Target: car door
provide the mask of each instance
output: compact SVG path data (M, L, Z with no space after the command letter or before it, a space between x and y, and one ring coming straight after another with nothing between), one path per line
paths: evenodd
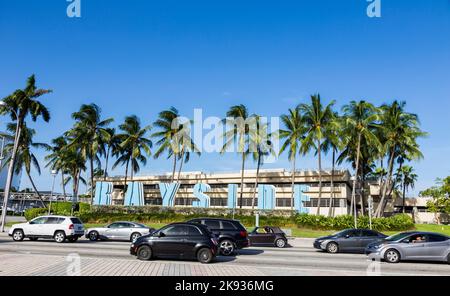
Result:
M449 247L449 240L447 237L437 234L430 234L427 235L422 254L423 258L419 258L417 259L430 260L446 260L445 255L446 257Z
M185 225L170 225L158 231L152 238L152 245L154 249L156 256L181 258L186 250L185 247L186 242L186 238L188 230Z
M261 234L262 236L263 228L257 227L249 234L249 238L251 242L251 244L256 244L254 245L260 244L262 243Z
M343 234L343 236L339 239L338 243L339 245L339 249L342 251L352 252L356 251L360 248L361 230L357 229L353 229Z
M118 222L114 222L107 226L107 227L104 231L104 236L109 239L116 239L117 235L120 225L120 223Z
M41 235L50 237L53 236L58 227L58 226L64 219L65 218L52 217L48 217L43 225L42 229L41 230Z
M119 224L117 229L116 230L115 235L115 239L120 240L129 240L131 236L131 233L133 229L133 224L125 222L120 222L122 223L117 223Z
M377 232L370 230L363 229L361 232L361 236L359 242L359 251L364 252L365 248L371 243L375 242L381 239L381 238Z
M424 248L426 239L419 241L416 239L418 236L425 237L425 235L418 234L414 234L404 239L399 243L399 247L401 248L402 254L402 258L406 260L416 260L422 256L424 255L425 248Z
M25 235L38 236L43 236L44 230L44 224L46 223L47 219L47 217L39 217L30 221L29 224L26 229L25 234Z
M264 232L259 234L259 240L261 244L273 244L275 239L275 234L274 234L272 229L268 227L265 227L264 230Z
M213 234L217 237L219 237L221 233L221 228L220 221L218 220L209 220L207 219L202 221L202 224L206 225Z
M204 235L198 227L189 225L185 227L187 227L187 235L182 239L184 240L183 245L183 258L189 259L190 258L195 258L196 256L195 249L196 245L204 239Z

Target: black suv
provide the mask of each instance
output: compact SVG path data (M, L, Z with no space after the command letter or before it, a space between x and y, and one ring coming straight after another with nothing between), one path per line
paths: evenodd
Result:
M202 224L207 226L217 238L219 242L219 250L221 254L226 256L231 255L238 249L244 248L249 246L249 242L247 230L245 228L238 220L225 219L217 218L198 218L187 221L187 222Z
M172 223L150 234L141 237L131 244L130 250L130 254L136 256L141 260L149 260L158 257L165 258L188 259L196 259L202 263L208 263L212 261L217 254L218 248L218 243L216 239L209 229L203 225L191 223Z

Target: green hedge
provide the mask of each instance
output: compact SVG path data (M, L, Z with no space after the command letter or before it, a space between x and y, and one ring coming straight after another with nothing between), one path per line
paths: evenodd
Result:
M298 214L295 220L298 227L325 230L340 230L354 227L354 220L353 216L347 215L343 215L335 217L318 216L307 214ZM400 214L391 217L373 218L372 221L372 228L381 231L399 231L413 229L414 227L414 223L410 215ZM358 216L357 223L358 228L369 228L369 216Z
M67 216L71 215L72 203L73 202L53 202L51 206L51 213L55 215L62 215ZM30 208L25 211L25 217L28 221L38 216L47 214L48 212L48 208ZM74 215L78 216L84 213L86 213L90 211L90 205L87 203L78 203L79 207L79 211L74 213Z

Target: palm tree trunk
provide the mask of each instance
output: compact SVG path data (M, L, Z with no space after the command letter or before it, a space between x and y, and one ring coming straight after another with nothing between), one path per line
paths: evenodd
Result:
M389 157L389 171L388 176L385 182L385 184L383 188L382 196L376 211L375 216L380 218L384 211L383 212L385 205L384 207L384 203L386 196L387 190L390 185L392 176L393 168L394 156L395 150L394 148L396 147L393 147L391 151L391 153Z
M175 152L173 152L173 159L174 157L173 168L171 182L172 184L174 181L175 177L176 165L177 161L176 156L177 156Z
M242 210L243 202L243 193L244 181L244 177L245 159L245 152L243 152L242 155L241 175L241 180L240 197L240 207Z
M64 199L65 201L66 195L66 189L65 185L66 185L64 181L64 173L62 169L61 172L62 184L61 182L63 193Z
M35 192L38 197L38 198L44 207L46 207L46 206L42 198L42 197L37 189L35 184L31 176L30 172L26 171L26 173Z
M90 190L91 194L90 204L91 206L93 205L94 195L94 162L93 157L94 156L90 157L90 174L91 186Z
M317 215L320 215L321 204L322 190L322 175L321 156L321 143L319 139L318 142L318 158L319 176L319 187L318 200Z
M106 181L108 167L108 163L110 151L110 148L112 147L108 146L107 153L106 152L105 162L104 177L104 181Z
M291 211L295 210L294 209L294 196L295 198L294 191L295 181L296 163L296 157L294 152L294 156L292 162L292 166L291 189Z
M361 190L360 197L361 209L361 213L364 217L365 213L364 196L364 189L365 177L364 166L362 166L361 171Z
M403 207L402 211L404 215L406 211L405 210L405 200L406 188L404 180L403 181L403 194L402 209Z
M254 186L253 190L252 201L252 210L254 209L256 194L256 192L258 184L259 173L261 161L261 155L259 152L258 154L257 169L256 174Z
M330 194L329 207L329 211L328 216L330 217L334 216L333 210L334 208L333 204L334 196L334 178L335 160L335 153L336 151L333 147L332 156L332 168L331 173L330 188L331 192Z
M355 174L353 182L352 191L352 195L351 197L353 209L350 210L353 210L355 228L357 228L357 222L356 203L356 183L358 176L359 162L360 154L361 134L360 132L358 135L357 153L355 169Z
M177 177L177 181L179 182L180 176L182 169L185 157L185 154L184 149L183 147L182 153L182 157L180 163Z
M124 182L124 189L123 193L125 197L127 186L127 180L128 172L129 162L129 158L126 163L125 177Z

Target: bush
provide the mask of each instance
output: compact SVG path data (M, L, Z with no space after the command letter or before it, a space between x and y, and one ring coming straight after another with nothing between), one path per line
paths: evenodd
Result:
M298 227L303 227L324 230L340 230L354 227L354 218L350 215L343 215L335 217L329 217L306 214L298 214L296 218L296 223ZM379 231L399 231L412 229L414 225L412 218L410 216L403 214L399 214L391 217L373 218L372 221L372 228ZM369 228L370 224L368 216L358 216L357 223L358 228Z
M24 215L28 222L29 221L33 219L38 216L46 214L48 211L48 209L44 208L30 208L25 211Z
M72 211L72 202L52 202L51 209L51 213L55 215L57 215L70 216ZM28 221L38 216L43 215L48 213L48 208L30 208L25 211L25 217ZM90 210L90 205L86 203L78 203L79 205L79 211L74 213L74 215L78 216L82 213L89 212Z

